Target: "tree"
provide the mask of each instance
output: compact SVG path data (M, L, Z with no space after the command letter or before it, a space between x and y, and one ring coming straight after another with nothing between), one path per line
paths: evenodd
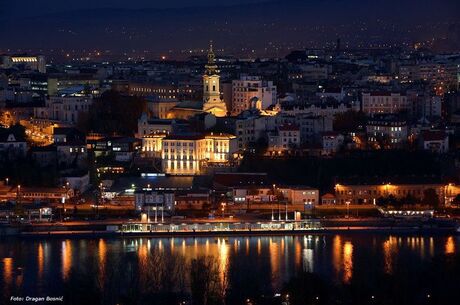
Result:
M333 125L334 130L339 132L346 133L357 130L360 127L364 126L366 122L366 115L362 112L358 112L350 110L349 111L335 115Z
M90 109L88 117L86 130L106 134L119 134L127 136L132 136L137 130L137 122L142 113L146 111L147 107L144 99L137 97L129 96L125 96L115 91L107 91L100 98L96 99ZM85 125L84 118L82 120L79 125Z
M427 188L429 189L424 190L423 194L423 198L422 203L429 206L434 207L439 207L440 203L440 200L438 194L437 194L435 189L431 188Z
M219 267L214 257L204 256L191 260L190 271L190 284L193 304L208 305L221 303L223 299L222 292L223 290L221 286L222 284L219 278Z

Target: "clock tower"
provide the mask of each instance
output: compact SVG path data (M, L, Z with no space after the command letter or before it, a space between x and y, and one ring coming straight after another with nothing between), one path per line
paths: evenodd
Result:
M212 41L208 52L208 62L205 67L205 73L203 77L203 111L205 111L213 114L217 117L222 117L227 115L227 110L226 105L221 97L220 88L220 77L218 74L218 68L215 62L215 55L213 50Z

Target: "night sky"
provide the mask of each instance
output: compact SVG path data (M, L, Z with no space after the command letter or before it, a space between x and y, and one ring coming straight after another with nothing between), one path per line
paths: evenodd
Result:
M0 37L4 38L0 46L0 53L36 50L45 53L48 49L77 52L84 50L108 50L118 53L140 53L155 57L168 53L173 57L184 57L206 46L211 38L226 54L260 56L284 56L292 49L313 48L333 48L338 37L345 48L406 47L418 43L438 51L460 51L460 0L235 0L218 1L214 0L173 0L165 1L143 0L84 0L74 1L52 0L30 0L12 1L0 0Z
M162 0L132 0L128 1L124 0L80 0L76 1L60 0L28 0L14 1L2 0L2 5L5 9L4 14L19 16L23 15L30 16L64 11L85 9L106 8L129 8L133 9L146 8L174 8L189 7L217 5L229 5L264 2L270 0L227 0L223 1L207 0L170 0L166 1Z

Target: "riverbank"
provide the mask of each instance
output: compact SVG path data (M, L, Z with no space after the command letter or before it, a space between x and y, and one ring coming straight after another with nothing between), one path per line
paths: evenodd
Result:
M117 221L91 222L80 223L76 222L68 223L47 223L20 225L3 225L0 229L0 236L14 236L23 238L82 237L88 238L95 237L164 237L187 236L191 237L212 236L246 236L269 235L300 235L324 233L336 234L345 232L350 233L419 234L433 233L440 234L454 234L459 233L457 220L443 219L428 219L423 220L417 219L390 219L378 218L376 219L312 219L300 221L262 222L224 222L166 223L146 223Z

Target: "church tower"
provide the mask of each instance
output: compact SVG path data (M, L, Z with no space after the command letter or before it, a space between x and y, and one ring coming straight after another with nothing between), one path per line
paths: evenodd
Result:
M208 62L205 67L206 68L205 73L203 77L203 111L205 111L213 114L217 117L222 117L227 115L227 109L225 104L221 97L220 90L220 77L218 74L217 66L215 62L215 55L213 51L212 41L208 52Z

